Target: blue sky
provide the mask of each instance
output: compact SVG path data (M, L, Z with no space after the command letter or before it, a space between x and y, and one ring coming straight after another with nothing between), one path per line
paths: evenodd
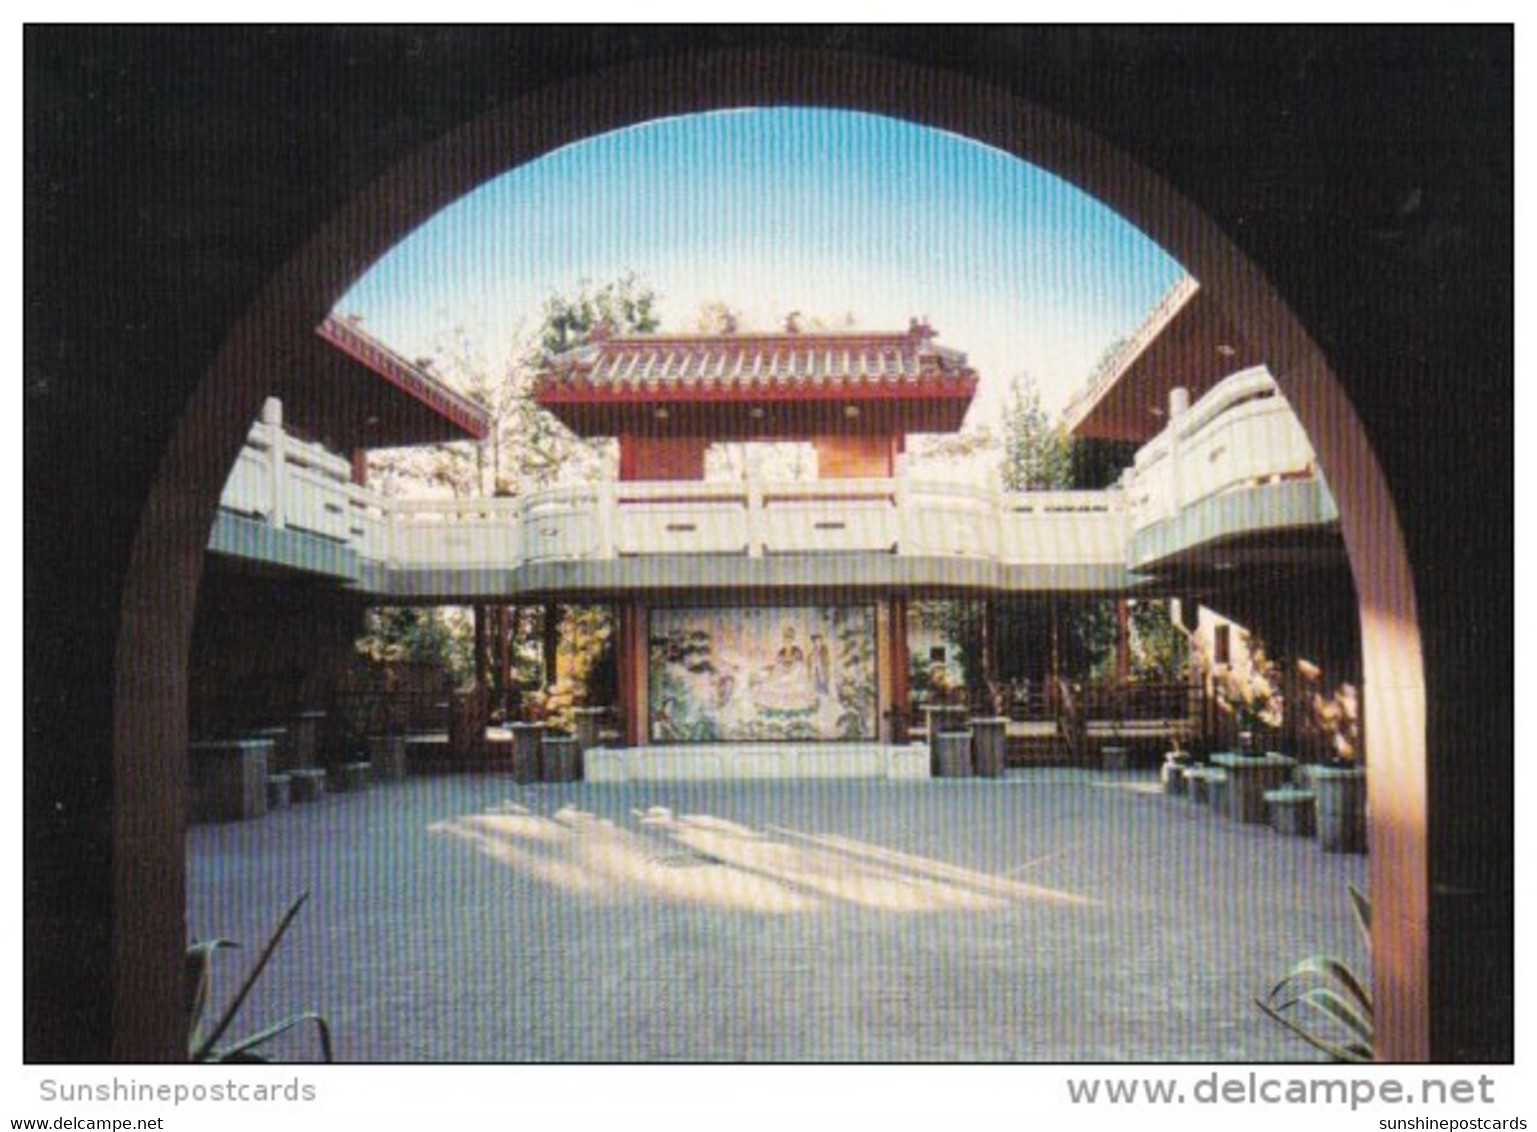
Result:
M834 321L851 312L862 329L901 329L912 315L928 315L944 344L967 351L984 380L972 421L994 414L1016 373L1034 377L1049 408L1061 408L1108 344L1135 329L1182 269L1116 214L1047 172L967 139L899 121L844 111L765 109L732 111L656 121L571 145L495 179L436 215L377 263L337 305L340 312L361 314L369 331L410 357L441 355L452 327L463 326L488 357L508 356L537 324L544 296L635 272L659 292L663 330L693 330L701 304L717 299L742 312L747 327L773 328L792 310Z

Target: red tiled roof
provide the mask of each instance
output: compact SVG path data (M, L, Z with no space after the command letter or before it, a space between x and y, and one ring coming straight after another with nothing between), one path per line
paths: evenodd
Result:
M932 402L949 406L940 416L925 414L938 428L957 428L975 392L978 377L962 352L935 345L933 329L916 322L905 333L852 332L700 335L638 335L595 339L584 346L550 358L535 387L535 400L584 432L598 427L591 411L600 406L765 404L822 401L856 405Z

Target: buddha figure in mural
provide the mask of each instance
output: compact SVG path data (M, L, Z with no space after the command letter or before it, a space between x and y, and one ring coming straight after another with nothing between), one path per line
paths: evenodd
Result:
M760 710L783 713L805 713L813 711L817 706L818 698L811 667L805 652L798 643L794 625L786 625L783 631L782 642L772 662L760 671L753 687L753 699Z

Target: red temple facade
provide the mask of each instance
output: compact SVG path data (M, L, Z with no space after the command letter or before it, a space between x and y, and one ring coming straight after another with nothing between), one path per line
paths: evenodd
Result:
M581 437L617 439L620 501L626 484L704 482L707 450L720 443L805 442L815 449L818 481L844 481L859 496L857 481L880 481L868 504L890 510L891 485L910 434L958 431L979 381L963 353L937 344L933 328L915 319L906 332L603 336L552 360L536 385L535 400ZM820 578L803 570L778 570L770 560L756 585L712 585L708 570L698 570L700 584L681 593L672 585L617 592L619 712L626 746L681 742L803 741L890 742L892 709L908 698L905 594L869 575L831 569ZM806 514L834 496L782 485L762 513L768 525L790 513L830 532L847 520ZM772 558L749 530L748 557ZM672 524L682 536L699 520ZM840 494L839 503L861 502Z

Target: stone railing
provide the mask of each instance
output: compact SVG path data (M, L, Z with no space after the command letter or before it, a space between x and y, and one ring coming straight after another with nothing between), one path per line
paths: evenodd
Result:
M1247 487L1317 476L1316 457L1302 427L1266 370L1259 367L1239 372L1222 381L1137 453L1134 464L1121 478L1135 531L1172 518L1192 504Z
M391 500L349 483L347 461L285 434L277 424L256 424L225 487L224 509L344 543L364 562L397 569L510 569L529 564L682 555L768 556L855 553L984 560L1013 565L1127 565L1129 539L1201 501L1246 487L1315 476L1313 452L1300 425L1262 368L1229 377L1144 447L1115 489L1002 493L982 486L899 477L801 482L614 482L553 488L510 499Z

